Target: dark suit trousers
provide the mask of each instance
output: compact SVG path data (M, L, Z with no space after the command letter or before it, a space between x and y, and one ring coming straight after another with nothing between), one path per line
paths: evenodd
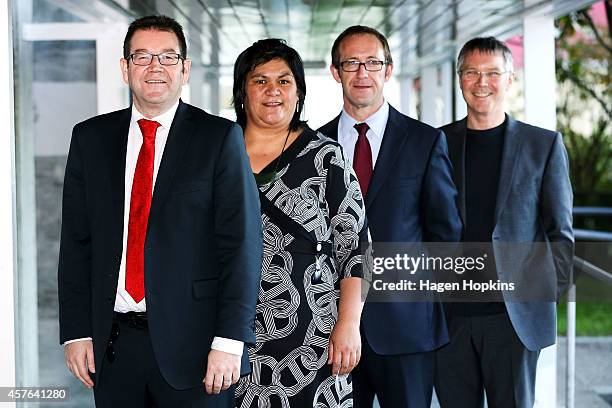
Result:
M513 328L507 313L490 315L476 316L451 316L449 320L450 343L438 350L436 354L436 377L435 381L436 393L442 408L483 408L485 392L489 408L533 408L537 362L540 350L530 351L521 343Z
M115 358L111 364L106 354L94 389L96 407L107 408L127 407L134 408L154 407L159 408L189 407L208 408L232 408L234 399L234 387L217 395L207 395L204 386L185 390L176 390L165 381L157 365L151 343L148 329L132 327L129 322L119 321L119 336L113 343ZM206 375L203 370L202 379Z
M353 391L355 408L372 408L374 396L377 396L381 408L429 408L431 403L433 387L435 362L435 351L427 352L396 355L384 355L376 354L367 342L366 338L362 333L362 355L359 364L353 371Z

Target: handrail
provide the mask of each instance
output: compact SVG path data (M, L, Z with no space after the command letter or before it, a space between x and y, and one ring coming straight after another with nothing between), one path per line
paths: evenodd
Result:
M574 228L573 230L575 239L579 240L594 241L612 241L612 232L606 232L589 230Z
M566 408L575 408L575 352L576 330L576 286L574 282L570 287L568 294L567 315L567 342L566 346L567 352L566 377ZM573 262L575 268L607 284L612 285L612 273L608 272L589 262L579 257L575 256Z
M612 273L604 270L593 264L579 257L575 256L573 261L574 267L579 269L590 276L595 278L605 283L612 285Z
M579 215L584 216L588 215L593 216L612 216L612 207L600 207L587 206L583 207L573 207L573 215Z

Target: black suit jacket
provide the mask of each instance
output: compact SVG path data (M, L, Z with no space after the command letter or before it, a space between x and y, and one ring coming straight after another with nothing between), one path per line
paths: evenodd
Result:
M453 184L445 137L442 132L402 114L390 106L388 119L380 150L366 197L366 213L373 243L432 242L454 242L459 240L462 226L456 204L456 191ZM447 330L441 306L438 302L366 302L362 315L362 328L372 349L377 353L386 355L430 351L448 342ZM339 116L318 130L333 139L338 139Z
M149 218L145 247L145 292L151 341L159 368L169 384L178 389L200 386L206 371L207 357L214 335L254 343L253 323L260 276L262 249L262 237L258 194L246 154L241 129L234 123L180 102L170 129L155 185ZM74 127L66 169L64 184L61 240L58 276L60 332L60 342L85 337L93 337L95 361L98 375L111 329L122 249L125 159L131 112L130 108L92 118ZM248 370L248 357L245 349L242 368Z
M530 350L538 350L554 343L556 338L556 311L555 298L565 291L570 283L573 264L573 246L572 209L573 195L569 177L569 167L567 155L560 133L529 125L506 115L506 125L494 219L495 226L491 239L497 272L500 280L517 283L516 292L503 291L506 308L514 329L523 344ZM453 178L459 192L459 206L465 220L465 142L467 130L467 118L441 127L447 135L451 160L454 168ZM526 243L541 242L547 244L533 245Z

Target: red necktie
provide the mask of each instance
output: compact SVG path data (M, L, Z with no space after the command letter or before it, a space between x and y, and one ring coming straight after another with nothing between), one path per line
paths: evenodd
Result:
M131 193L126 260L126 275L125 288L137 304L144 298L144 247L148 220L151 204L153 180L156 130L161 125L157 122L144 119L139 119L138 123L143 137L143 142L139 152L134 175Z
M353 166L359 182L363 197L365 198L371 178L373 170L371 146L366 136L369 127L367 123L360 123L353 125L358 132L358 138L355 146L353 162Z

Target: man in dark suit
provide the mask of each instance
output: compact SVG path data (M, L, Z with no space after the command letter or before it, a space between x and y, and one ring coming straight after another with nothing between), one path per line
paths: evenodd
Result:
M572 191L569 179L567 154L560 133L528 125L515 120L504 112L504 102L513 79L512 54L505 44L492 37L472 39L466 43L459 54L457 66L461 89L467 105L468 117L442 128L448 139L454 180L459 192L460 209L465 226L464 241L492 243L488 272L494 279L528 288L539 286L539 281L552 282L547 288L538 288L539 293L500 291L498 301L460 302L445 305L449 327L450 343L437 352L436 392L442 407L483 407L485 390L489 407L533 407L536 367L540 349L555 343L556 336L556 316L555 299L567 286L572 267L573 247L572 216Z
M233 407L233 385L249 365L244 343L255 343L252 325L259 285L262 249L259 201L239 126L179 101L182 86L187 83L190 68L183 31L177 21L164 16L148 16L134 21L127 30L121 67L124 80L130 87L134 104L130 108L89 119L74 127L65 173L59 270L60 342L64 344L67 367L77 378L93 390L98 407L184 406Z
M453 185L445 138L443 133L398 112L385 101L383 95L384 84L391 76L393 67L387 39L380 33L370 27L354 26L342 32L333 45L331 71L336 81L342 84L344 104L341 114L319 130L326 135L339 141L353 164L366 202L366 213L373 242L459 241L461 224L455 201L456 191ZM363 310L361 328L363 348L361 361L354 371L354 401L356 408L371 407L376 394L382 407L428 407L431 403L434 373L434 350L446 343L448 339L441 304L433 302L367 302Z

